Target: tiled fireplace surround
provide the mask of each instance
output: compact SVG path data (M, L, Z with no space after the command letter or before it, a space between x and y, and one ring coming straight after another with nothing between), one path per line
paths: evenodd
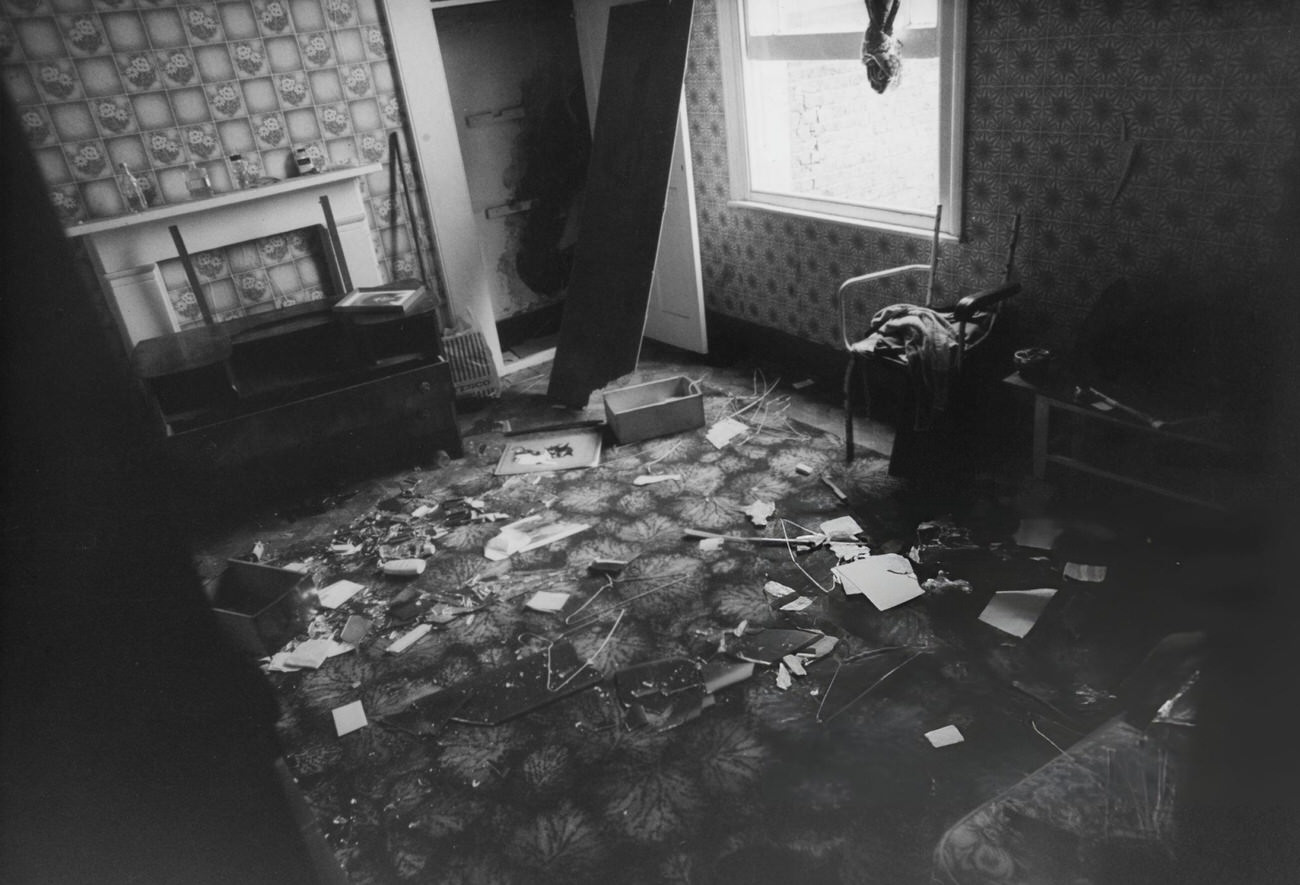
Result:
M1104 285L1118 275L1186 280L1188 296L1238 300L1265 294L1255 286L1286 245L1275 235L1285 170L1294 163L1300 117L1300 41L1292 0L970 0L963 242L946 246L939 276L945 288L966 290L998 277L1009 219L1018 210L1025 217L1019 265L1026 286L1018 316L1025 340L1066 343ZM108 164L124 160L152 176L162 201L186 200L182 172L189 157L210 165L218 191L229 186L221 156L234 151L255 155L267 171L281 175L292 145L308 145L332 164L383 159L387 133L401 125L402 115L377 0L265 0L188 4L148 0L0 0L0 62L55 200L68 223L121 211ZM712 310L832 346L835 286L846 275L912 261L927 248L922 238L730 207L716 6L720 0L697 0L686 86L707 305ZM382 268L415 271L412 241L384 173L368 177L368 207ZM232 263L229 310L243 310L237 275L262 272L288 289L293 276L283 269L281 243L244 247ZM1113 202L1125 128L1137 147L1132 175Z

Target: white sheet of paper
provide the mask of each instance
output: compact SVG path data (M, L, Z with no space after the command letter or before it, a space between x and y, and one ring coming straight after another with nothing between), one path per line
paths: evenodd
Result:
M840 562L849 561L870 555L871 551L869 547L861 544L843 543L830 543L830 549Z
M854 537L862 531L861 526L850 516L844 516L823 522L819 525L820 531L831 537L848 538Z
M698 546L701 551L712 551L720 549L724 542L724 538L704 538L699 541Z
M1030 631L1047 605L1057 592L1055 589L1034 589L1019 591L1000 591L996 593L979 616L979 620L1015 636L1022 638Z
M430 632L432 628L430 624L420 624L412 629L388 646L386 652L393 654L400 654L410 647Z
M883 554L859 559L836 566L832 570L840 579L845 593L865 595L879 610L883 611L923 595L910 561L900 554Z
M351 703L331 710L336 728L337 735L341 737L368 725L368 721L361 701L357 700Z
M1065 565L1063 573L1065 578L1086 582L1103 582L1107 574L1107 567L1103 565L1092 565L1070 562Z
M561 611L571 595L567 592L545 591L537 591L525 604L525 608L544 613L557 613Z
M733 418L726 418L713 425L706 434L708 441L716 448L720 449L725 447L732 439L748 430L748 426Z
M321 589L318 593L319 604L323 607L333 609L343 604L359 592L365 589L365 586L348 580L341 580Z
M484 549L484 555L488 560L497 561L504 560L515 553L528 551L557 541L587 529L590 525L584 524L558 522L546 524L541 514L519 520L503 527L498 535L488 541Z
M963 742L965 738L955 725L948 725L925 733L925 737L935 749Z
M792 601L780 606L780 610L794 612L801 611L812 605L813 599L806 597L799 597Z
M278 662L282 667L290 669L317 669L330 657L339 653L335 647L341 644L331 639L310 639L301 643L288 653ZM351 650L352 646L346 646L343 651Z
M1057 539L1063 531L1063 527L1055 519L1042 517L1022 519L1016 532L1013 537L1014 542L1019 546L1047 550L1052 550Z

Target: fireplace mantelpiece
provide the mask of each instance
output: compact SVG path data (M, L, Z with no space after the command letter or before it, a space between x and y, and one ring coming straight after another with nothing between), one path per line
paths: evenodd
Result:
M378 163L293 178L280 182L185 203L168 205L121 217L75 225L64 229L68 237L84 237L110 306L118 322L128 350L142 340L181 330L180 321L167 294L158 263L178 256L168 227L178 225L188 250L193 253L325 223L319 198L328 195L353 285L379 285L382 280L360 187L360 178L382 170Z

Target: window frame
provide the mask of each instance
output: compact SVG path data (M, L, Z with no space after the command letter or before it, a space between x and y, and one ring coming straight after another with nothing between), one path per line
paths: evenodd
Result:
M933 235L934 210L920 212L855 203L823 197L803 196L755 189L750 176L749 123L745 99L746 82L749 78L743 21L745 0L718 0L719 40L721 52L725 130L727 134L731 206L770 211L871 228ZM941 233L956 239L961 234L967 4L966 0L937 0L936 53L940 60L938 202L942 206ZM797 35L756 38L769 49L804 50L815 58L820 46L835 45L842 51L852 40L855 59L861 45L861 35ZM865 93L871 94L863 71ZM906 41L905 33L896 34Z

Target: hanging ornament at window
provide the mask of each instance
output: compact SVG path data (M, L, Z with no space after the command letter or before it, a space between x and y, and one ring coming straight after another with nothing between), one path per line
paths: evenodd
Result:
M862 43L862 61L866 69L868 79L875 92L882 94L897 80L902 68L901 43L892 34L894 20L899 10L900 0L870 0L865 0L869 18L869 23Z

